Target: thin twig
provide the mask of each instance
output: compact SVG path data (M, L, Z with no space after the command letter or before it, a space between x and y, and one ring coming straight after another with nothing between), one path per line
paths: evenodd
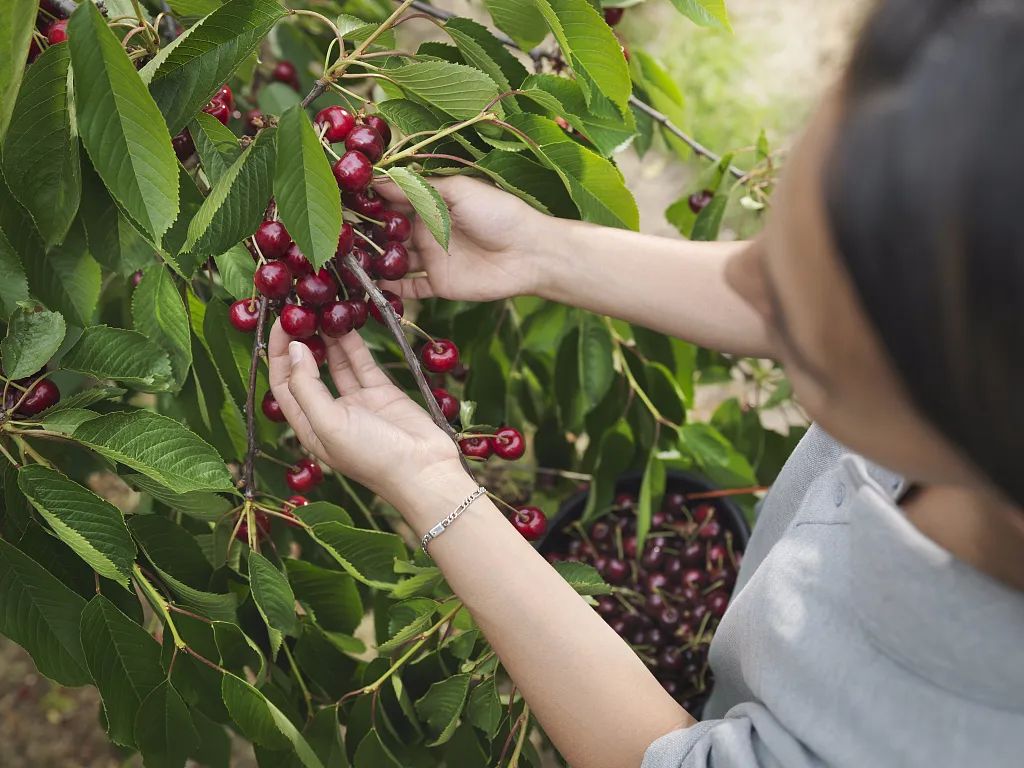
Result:
M254 469L255 459L258 451L255 416L255 394L259 362L264 343L264 330L268 301L265 297L261 297L259 301L258 318L254 341L252 349L246 405L246 419L247 449L241 479L241 490L247 499L251 499L255 496L254 479Z

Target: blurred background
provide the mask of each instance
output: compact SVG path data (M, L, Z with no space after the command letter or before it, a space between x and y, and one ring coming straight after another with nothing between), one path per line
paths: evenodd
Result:
M685 129L710 148L722 152L753 145L763 129L772 149L786 150L821 95L841 70L853 35L869 1L825 2L816 0L727 0L734 34L712 32L692 25L664 0L651 0L628 9L617 30L627 46L641 47L660 61L678 84L684 96ZM139 765L137 760L119 755L108 743L102 728L95 689L72 690L55 687L36 673L30 659L16 646L0 638L0 765L4 768L110 768ZM642 159L629 150L618 159L640 207L642 230L675 237L676 229L664 218L664 210L687 190L706 163L676 156L657 143ZM480 2L436 2L438 6L486 21ZM410 47L431 35L431 27L425 23L409 23L402 29ZM240 748L232 764L241 768L254 765L250 751ZM745 228L744 217L736 215L732 231Z

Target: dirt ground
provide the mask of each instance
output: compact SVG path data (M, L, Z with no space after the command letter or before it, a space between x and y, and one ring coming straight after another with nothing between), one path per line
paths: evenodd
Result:
M140 765L138 758L126 758L110 746L98 721L99 700L93 688L70 690L56 687L36 673L30 658L14 644L0 638L0 767L5 768L115 768ZM818 0L728 0L738 42L753 52L745 57L747 95L752 99L771 99L782 92L806 94L807 110L832 78L845 55L848 37L864 5L863 0L850 3L823 3ZM674 160L649 156L642 164L629 154L620 160L627 180L645 214L642 228L660 234L673 234L660 212L677 197L687 181L687 171ZM650 46L652 50L670 48L674 11L664 2L643 12L651 15L651 28L663 30ZM247 768L255 764L248 750L240 746L233 766ZM438 3L464 13L466 2Z

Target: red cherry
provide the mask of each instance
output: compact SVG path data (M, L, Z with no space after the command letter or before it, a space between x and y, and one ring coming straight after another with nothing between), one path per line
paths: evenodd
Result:
M374 272L380 278L388 280L400 280L408 273L410 266L409 254L401 242L388 242L380 254L375 253L371 255L371 261Z
M698 214L708 206L714 197L714 193L709 190L704 190L693 194L688 199L688 205L693 213Z
M292 509L299 507L308 505L310 503L308 499L301 495L291 495L286 501L286 507L290 506Z
M315 335L305 339L301 339L301 342L307 346L314 358L315 363L319 367L325 362L327 355L326 344L320 336Z
M468 437L459 441L459 448L466 457L482 460L489 458L492 452L490 441L484 437Z
M235 106L235 101L232 89L227 84L223 84L214 96L213 99L219 99L228 106L229 110L233 111Z
M422 348L421 357L425 368L432 373L446 373L452 370L459 363L459 351L456 345L450 339L438 339L428 343Z
M231 111L226 103L215 97L204 107L202 111L212 116L225 125L230 121Z
M254 275L254 283L256 288L262 295L272 299L283 299L290 293L292 285L292 275L287 265L279 261L271 261L265 263L258 268Z
M312 273L313 269L312 265L304 255L297 245L292 243L288 248L284 256L284 261L293 275L300 276Z
M278 221L266 220L261 223L254 234L254 240L263 256L268 260L279 259L285 256L292 244L292 240L287 230L282 223Z
M723 543L711 543L707 548L706 558L709 563L719 565L725 562L728 556L727 549Z
M518 508L518 510L511 520L514 526L527 541L535 541L541 538L547 530L547 518L539 508L530 506Z
M356 121L352 113L338 105L333 105L325 108L316 115L314 122L318 132L325 131L324 138L330 143L343 142L355 126Z
M501 458L507 460L517 460L522 457L525 451L525 441L522 434L517 429L510 427L505 427L498 430L495 435L491 439L491 447L495 454Z
M721 532L721 525L717 520L711 519L701 525L697 532L698 537L702 539L714 539L720 536Z
M693 510L692 515L694 520L698 523L703 523L714 516L715 508L710 504L704 503L696 506Z
M265 124L263 113L258 109L253 109L246 112L243 117L244 131L246 135L255 135Z
M231 304L229 311L229 319L232 325L238 330L244 332L253 332L257 326L259 317L257 301L253 299L242 299Z
M624 14L624 8L604 8L604 19L609 26L616 26L621 20Z
M412 234L412 225L409 219L403 214L397 211L389 210L385 210L380 214L379 218L382 222L383 226L375 226L374 232L386 241L406 242Z
M368 189L361 189L352 193L343 195L343 203L349 208L371 219L378 219L386 208L386 204L384 200Z
M707 581L707 576L705 572L697 568L690 568L682 572L680 579L681 584L685 587L690 587L699 588L705 585Z
M67 31L68 21L64 19L57 19L47 29L46 33L47 39L50 45L56 45L67 41L68 37Z
M296 462L296 466L309 468L308 469L312 472L316 482L318 483L323 480L323 470L319 463L312 459L307 457L305 457Z
M619 493L614 500L614 507L621 509L631 509L635 503L636 499L633 495L626 493Z
M383 140L376 130L367 125L357 125L348 135L345 140L345 145L347 150L361 152L372 163L378 161L383 154Z
M142 270L136 270L131 276L130 280L133 288L138 286L141 282L143 278L144 274Z
M286 472L285 477L287 485L294 491L298 493L307 492L318 484L313 473L308 467L295 466L290 468Z
M316 312L309 307L292 304L286 304L282 309L280 316L281 328L290 336L297 339L309 338L315 334L317 329L318 319Z
M172 138L172 145L178 159L183 162L195 153L195 146L192 137L186 128Z
M385 290L382 293L384 297L389 303L397 316L400 318L404 315L404 305L401 298L392 292ZM369 308L370 313L377 322L384 324L384 319L380 311L375 304L370 303Z
M268 515L260 511L255 511L253 517L257 530L257 537L261 539L270 535L270 520ZM236 538L241 541L248 542L248 528L247 519L243 518L237 529Z
M357 151L348 151L337 160L332 167L333 173L340 188L347 192L355 192L366 189L372 180L373 176L372 164L365 154Z
M362 290L362 285L355 273L344 264L344 260L339 260L339 275L343 284L350 290ZM358 245L353 248L351 254L363 270L368 274L372 271L372 260L370 254L364 249Z
M340 259L352 251L355 236L353 228L349 222L344 222L339 237L338 245L335 256Z
M354 329L357 330L363 327L368 320L369 312L369 303L364 299L350 299L349 304L352 308L354 319Z
M442 413L448 421L454 420L459 412L459 401L453 395L443 388L433 388L432 393L440 408Z
M706 596L706 602L707 610L714 616L721 618L725 614L729 601L729 596L722 590L715 590Z
M392 138L392 134L390 126L385 119L378 115L369 115L364 118L365 124L375 130L380 137L385 147L389 145Z
M299 278L296 283L296 293L303 302L313 306L321 306L334 299L337 294L337 288L329 271L324 267L318 273L305 275Z
M322 308L320 314L320 325L323 333L333 338L337 338L346 335L354 329L355 313L349 301L333 301Z
M282 410L280 405L274 396L272 391L268 390L263 398L261 405L262 412L267 419L273 422L285 422L286 418Z
M282 60L275 65L272 71L272 79L290 86L297 90L300 88L297 71L294 64L287 60Z
M56 404L60 399L60 393L57 385L48 379L40 379L31 386L27 395L18 407L16 414L20 416L33 416ZM15 402L21 398L20 394L16 393Z

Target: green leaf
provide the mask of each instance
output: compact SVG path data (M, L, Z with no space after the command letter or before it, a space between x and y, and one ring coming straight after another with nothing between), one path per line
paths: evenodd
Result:
M620 420L615 427L601 437L598 458L594 473L594 481L590 488L582 520L585 523L590 521L610 507L618 477L630 466L635 451L633 431L625 420Z
M78 210L81 192L78 140L72 129L68 88L70 57L69 47L64 45L49 46L27 72L18 95L9 129L3 144L3 168L12 192L30 213L47 247L51 247L63 241Z
M561 48L566 59L571 62L575 71L586 77L578 79L584 87L584 94L589 103L591 95L585 81L589 80L625 114L632 89L628 66L617 38L601 14L586 0L534 0L537 10L546 20Z
M408 99L399 98L382 101L377 104L378 113L391 124L407 135L424 131L438 131L445 123L440 116L427 107Z
M436 189L420 175L405 167L392 167L384 171L388 177L398 185L408 198L417 214L442 248L448 250L451 228L450 214L446 203Z
M714 483L723 487L744 487L758 484L756 474L746 458L713 426L703 423L685 424L680 431L680 449L691 456L701 471Z
M111 386L98 386L88 388L64 398L56 405L46 410L45 415L50 416L65 410L74 410L87 408L97 403L113 399L125 394L126 390Z
M724 0L671 0L674 6L683 14L700 26L723 29L731 32L732 28Z
M470 695L466 710L466 718L469 723L478 728L490 739L494 738L502 719L502 706L498 695L494 678L492 677L484 681L475 687Z
M446 21L443 26L455 43L467 63L486 73L497 85L501 93L518 88L528 76L528 72L523 64L484 26L468 18L455 17ZM509 98L502 101L508 111L518 111L514 106L514 98Z
M146 768L183 768L188 757L200 745L200 737L195 727L187 705L168 681L164 681L151 692L142 703L135 718L134 733L135 741L143 757Z
M318 523L312 527L313 536L344 569L358 580L372 587L384 589L393 585L397 579L393 569L394 558L406 559L406 550L401 538L393 534L363 529L336 522Z
M241 151L238 140L234 133L216 118L204 112L200 112L195 116L189 128L204 171L212 184L217 182L237 159Z
M251 298L253 290L253 279L256 266L249 251L243 245L235 245L224 253L215 257L215 261L224 288L235 299Z
M0 140L5 136L15 101L15 97L25 68L37 14L38 0L6 0L0 7Z
M275 750L293 749L304 768L323 768L322 764L310 746L287 717L258 690L245 681L233 675L224 675L222 682L222 694L224 702L233 720L245 736L258 745Z
M274 192L280 218L300 249L318 270L336 254L342 222L342 211L338 187L327 158L305 110L300 104L288 109L281 117L278 128L276 175L274 182Z
M431 625L438 608L438 602L425 598L414 598L394 604L389 611L388 641L378 644L378 654L388 654L397 649L411 638Z
M659 459L656 448L650 452L641 483L636 512L637 518L637 552L642 554L647 535L650 529L651 519L654 510L660 508L666 485L666 471L664 463Z
M685 127L689 118L684 108L685 98L675 80L658 60L642 49L635 49L630 59L630 71L637 89L650 104L667 117L677 126ZM683 159L690 159L693 155L692 150L688 144L664 128L661 133L669 146Z
M163 239L164 255L167 262L181 277L190 277L204 260L203 254L190 252L185 246L192 221L206 202L206 198L199 190L195 181L183 166L179 166L179 180L181 200L179 215Z
M21 490L62 540L94 570L100 575L127 587L136 549L121 512L118 508L57 471L38 465L26 465L18 473L18 484Z
M66 435L69 435L81 424L99 415L94 411L83 409L70 409L66 408L53 413L45 412L40 421L41 425L46 429Z
M68 33L75 78L75 106L80 135L94 166L115 199L154 242L159 242L176 218L179 208L178 166L166 123L120 43L94 4L82 3L70 18Z
M578 562L557 562L552 565L562 578L580 594L594 596L612 593L612 587L607 584L595 568L589 564Z
M523 85L526 91L521 98L535 102L549 112L548 117L562 116L576 130L593 143L603 156L608 157L628 146L637 130L631 111L626 119L615 105L606 99L592 98L589 105L585 99L584 92L576 81L550 74L537 74L529 77Z
M522 153L505 151L494 149L477 162L476 169L484 173L505 190L515 195L543 213L571 219L579 217L578 211L559 175L554 171Z
M50 309L61 313L69 323L83 327L89 324L98 303L102 279L100 266L87 251L84 233L76 224L71 230L62 247L25 258L24 263L31 293Z
M144 272L142 280L133 292L132 301L133 326L169 355L176 390L181 388L192 361L191 340L187 313L178 288L171 273L161 265L154 265Z
M10 379L19 379L27 377L41 369L59 349L64 339L66 328L64 319L59 313L29 309L23 309L14 315L8 326L7 335L0 344L4 374Z
M543 163L558 173L578 208L583 219L591 222L635 230L639 228L639 213L635 201L623 181L621 174L609 161L569 138L553 121L541 116L529 114L508 115L507 122L525 133L534 143L529 147Z
M199 19L217 9L221 5L221 0L167 0L168 5L175 15L177 17L183 21Z
M459 120L466 120L479 114L498 94L498 87L492 79L478 69L464 65L438 61L425 61L405 65L387 70L387 76L407 93ZM500 104L492 108L500 114Z
M520 0L485 0L485 4L496 26L514 40L522 50L529 50L540 44L549 32L542 16L536 12L536 8L531 3Z
M172 133L180 131L211 98L241 63L253 53L276 22L286 14L285 9L274 0L228 0L199 23L182 43L176 46L152 74L150 90Z
M80 686L91 682L82 649L79 632L79 624L85 601L40 565L9 543L0 538L0 633L22 646L30 655L41 674L65 686Z
M123 746L136 747L134 737L135 717L143 701L166 680L160 661L160 645L140 626L131 620L103 595L97 595L86 606L81 615L81 640L89 670L102 698L107 731L112 741Z
M183 249L199 256L213 256L225 252L252 233L261 221L272 192L276 156L275 145L276 129L264 129L215 185L189 224L188 235Z
M580 330L578 350L579 380L584 400L584 412L589 412L601 402L610 388L615 375L613 364L613 342L611 334L603 318L583 312L580 316Z
M110 460L122 463L155 480L173 491L181 493L192 491L234 491L230 475L214 449L177 421L152 412L139 410L132 412L120 412L103 415L81 425L72 435L73 439L92 448Z
M317 625L328 631L349 634L357 628L363 617L363 604L352 577L345 573L331 570L297 559L285 559L285 564L288 577L296 596L312 613Z
M94 326L85 329L75 346L62 358L61 365L64 369L86 374L101 379L112 379L131 385L138 390L155 392L168 390L172 381L172 370L168 355L140 332L105 326Z
M28 281L20 258L2 230L0 230L0 273L4 274L4 279L0 281L0 319L5 319L13 313L20 302L28 300Z
M712 241L717 239L719 234L729 198L728 193L718 192L711 201L700 213L697 217L692 230L691 239L695 241Z
M218 522L231 508L231 504L223 497L216 494L203 492L176 493L143 475L127 474L120 477L141 492L147 493L155 499L173 509L196 519L208 522Z
M287 579L266 557L256 552L250 552L248 560L250 587L255 604L269 627L282 633L293 636L297 635L299 627L295 611L295 596Z
M433 738L428 746L436 746L447 742L454 732L467 697L471 677L467 674L459 674L432 684L425 695L415 703L416 712L424 719Z

